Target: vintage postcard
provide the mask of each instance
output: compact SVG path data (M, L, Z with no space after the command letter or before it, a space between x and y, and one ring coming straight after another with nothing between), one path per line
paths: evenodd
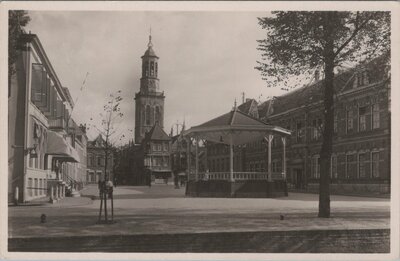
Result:
M6 2L1 3L1 143L1 184L2 220L1 257L7 259L45 259L236 260L300 260L367 259L392 260L399 257L399 217L398 136L399 89L399 5L395 2L126 2Z

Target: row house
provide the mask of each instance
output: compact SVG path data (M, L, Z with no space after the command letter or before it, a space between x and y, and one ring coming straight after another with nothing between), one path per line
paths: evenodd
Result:
M35 34L26 34L21 37L20 45L18 49L18 58L15 64L16 73L12 76L9 83L8 108L8 169L9 173L8 182L8 200L16 202L25 202L44 197L49 197L51 201L55 201L78 188L81 187L81 174L86 172L86 164L82 162L77 151L77 147L86 152L86 131L78 126L71 117L74 104L67 88L63 87L47 56L39 39ZM75 142L78 134L81 141Z
M96 183L106 180L106 173L109 180L114 181L114 149L111 147L108 148L107 155L106 159L106 144L104 139L102 135L98 135L94 140L87 143L87 172L86 179L87 183ZM107 168L106 165L106 160L107 162Z

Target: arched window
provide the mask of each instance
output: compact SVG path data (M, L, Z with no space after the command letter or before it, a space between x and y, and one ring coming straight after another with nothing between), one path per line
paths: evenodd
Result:
M155 112L154 107L151 107L150 122L151 125L154 125L154 120L155 116L154 118L155 114L154 116Z
M158 74L158 64L159 63L155 62L155 74L156 78Z
M143 76L149 76L149 65L148 61L145 61L143 65L143 70L142 68L143 72Z
M155 122L156 124L160 124L160 110L158 106L156 106L155 113Z
M150 111L150 107L148 104L146 107L146 115L145 117L146 121L146 125L150 125L151 123Z
M150 64L150 76L154 76L154 69L155 71L154 65L154 61L151 61Z

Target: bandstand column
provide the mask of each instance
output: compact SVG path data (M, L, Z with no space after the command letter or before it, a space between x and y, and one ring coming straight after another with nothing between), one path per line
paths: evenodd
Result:
M267 160L267 164L268 176L267 180L270 181L272 181L272 172L271 155L271 144L273 139L273 135L270 134L266 137L268 150Z
M190 147L191 141L189 136L187 139L187 151L186 155L187 159L187 179L189 182L190 178L190 163L191 165L190 158L190 151L191 145Z
M233 170L233 142L232 133L230 136L230 181L234 181Z
M198 181L198 174L199 166L198 151L198 142L199 140L197 136L195 139L195 180Z
M207 146L207 142L204 140L203 139L204 145L205 151L204 149L205 155L205 162L204 160L205 164L205 170L203 170L207 172L208 170L208 157Z
M283 149L283 158L282 167L283 179L286 180L286 138L284 137L280 138L282 139Z

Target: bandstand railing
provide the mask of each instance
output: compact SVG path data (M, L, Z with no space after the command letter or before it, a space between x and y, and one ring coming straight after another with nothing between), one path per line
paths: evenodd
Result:
M233 179L236 180L267 180L268 178L268 173L264 172L233 172ZM198 180L230 180L230 172L199 172L198 175ZM284 173L278 172L273 172L272 175L272 180L283 180L284 178ZM190 173L189 178L191 180L196 180L196 176L195 173Z

